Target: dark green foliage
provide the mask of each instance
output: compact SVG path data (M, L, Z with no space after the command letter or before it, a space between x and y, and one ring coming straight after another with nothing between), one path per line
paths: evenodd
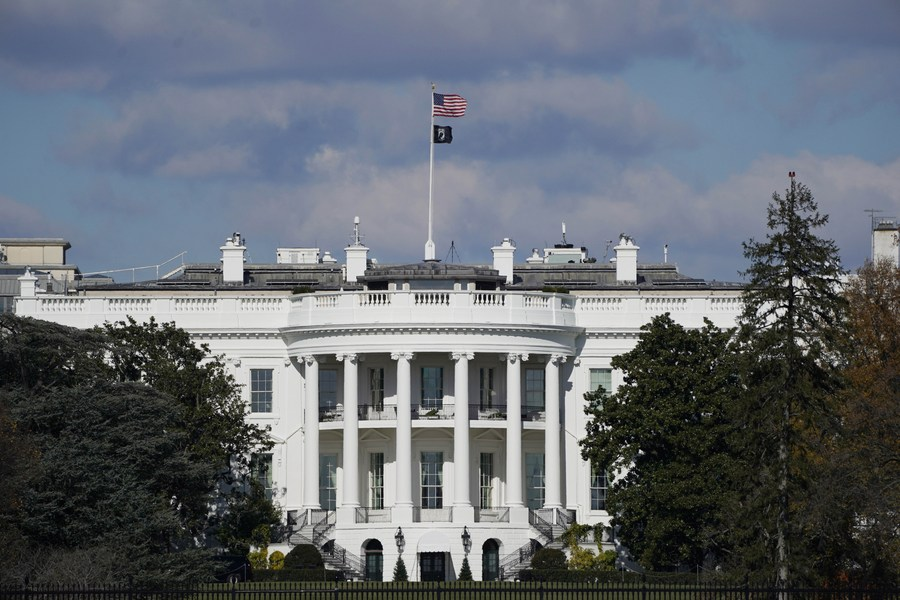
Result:
M343 580L344 576L340 571L329 570L322 568L317 568L313 569L302 569L254 570L254 580L257 582L320 582L327 581L331 582Z
M677 324L665 313L643 327L640 339L634 350L614 358L611 366L624 372L624 383L613 396L601 390L585 394L589 419L586 438L581 442L583 456L594 464L605 465L614 473L628 470L611 484L607 496L607 509L613 516L617 535L641 564L650 569L669 569L681 566L694 567L728 551L727 522L735 466L730 443L734 429L728 418L727 408L738 388L729 331L720 330L707 321L703 329L689 330Z
M15 495L0 504L1 579L29 579L34 582L88 585L128 581L173 583L206 580L211 575L210 553L196 543L211 531L210 506L224 488L242 495L245 485L224 486L231 482L242 483L244 471L230 472L230 452L242 456L265 444L265 432L243 422L244 408L234 384L216 360L209 361L205 349L194 347L186 333L172 326L122 324L107 327L107 331L81 331L31 319L0 314L0 435L8 442L1 451L14 454L3 462L5 482L18 481ZM246 509L246 503L221 503L220 513Z
M295 569L320 569L324 567L324 562L320 553L313 544L299 544L289 551L284 560L284 569L290 570Z
M566 561L566 556L563 551L555 548L541 548L535 552L531 560L531 568L535 571L551 571L567 568Z
M393 573L392 581L397 582L404 582L408 581L408 575L406 567L402 557L398 557Z
M227 508L220 521L218 532L218 538L221 544L235 554L247 555L250 550L250 546L265 547L272 541L271 527L280 523L281 512L266 496L265 491L259 481L250 479L247 494L234 494L227 499Z
M736 534L745 569L759 579L781 585L816 582L819 577L813 558L821 554L818 525L809 519L831 517L810 509L810 490L823 448L821 444L837 430L838 422L833 401L842 384L833 353L837 340L838 325L846 305L840 294L840 281L843 274L837 249L832 241L818 237L814 231L827 224L827 216L820 215L809 188L792 180L783 198L776 193L768 207L768 235L763 243L752 240L744 244L744 254L751 264L744 274L749 280L744 292L740 336L748 360L742 373L746 392L736 397L734 422L743 423L741 454L744 462L743 497L736 520L744 526Z
M464 557L457 579L459 581L472 581L473 579L472 572L467 557Z

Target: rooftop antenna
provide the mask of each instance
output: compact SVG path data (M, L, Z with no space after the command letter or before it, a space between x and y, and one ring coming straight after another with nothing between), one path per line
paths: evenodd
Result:
M562 222L562 243L565 244L567 243L566 238L566 226L565 222Z
M612 240L607 240L605 251L603 259L605 262L609 254L609 250L611 245L613 242Z
M876 209L864 209L864 212L870 213L871 229L870 233L871 241L871 260L874 261L875 241L873 233L875 229L876 225L876 213L880 213L884 211Z
M354 218L354 231L351 240L351 244L357 246L361 245L361 236L359 231L360 219L357 215Z
M664 264L667 264L668 262L668 244L664 244Z
M452 263L455 262L459 262L460 258L456 249L455 245L455 241L451 240L451 243L447 258L444 259ZM455 261L454 259L455 256Z

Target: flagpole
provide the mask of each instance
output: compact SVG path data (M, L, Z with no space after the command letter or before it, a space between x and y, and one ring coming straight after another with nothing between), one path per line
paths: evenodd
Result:
M428 216L428 238L425 247L425 261L435 261L435 245L432 237L433 215L433 178L434 156L434 139L433 135L434 127L434 99L435 85L432 81L432 93L431 104L429 108L431 115L431 124L429 130L430 162L429 177L429 193Z

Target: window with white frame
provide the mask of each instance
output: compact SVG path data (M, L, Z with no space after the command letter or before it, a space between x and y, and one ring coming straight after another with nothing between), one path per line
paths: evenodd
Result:
M423 367L421 371L421 408L427 410L440 410L443 406L443 368L439 367Z
M526 499L527 507L533 509L539 509L543 507L545 495L545 488L544 453L526 453L525 458L526 482Z
M601 386L607 394L612 393L611 373L612 374L611 369L600 369L592 368L590 371L590 377L589 392L596 392Z
M480 453L479 481L480 489L480 507L486 509L493 508L494 457L493 453Z
M479 385L480 389L479 400L480 404L479 409L484 410L494 407L494 400L496 393L494 379L495 370L492 368L480 368L479 375Z
M424 509L438 509L443 507L443 490L442 486L443 452L421 452L421 507Z
M250 465L250 475L251 479L259 483L265 494L267 499L272 500L274 494L272 464L272 453L258 453L251 456Z
M369 507L375 509L384 509L384 453L369 453Z
M273 386L273 369L250 369L250 410L254 413L267 413L272 412Z
M609 477L606 469L602 468L591 462L590 492L591 496L591 510L606 510L606 502Z
M384 399L385 395L384 388L384 368L369 368L369 402L372 409L379 412L384 410Z
M545 372L543 368L525 368L525 396L524 409L527 411L540 411L544 410L545 396Z
M334 410L337 405L337 370L333 369L321 369L319 372L319 406L320 410Z
M321 509L326 510L336 510L337 470L337 454L320 454L319 477L319 497Z

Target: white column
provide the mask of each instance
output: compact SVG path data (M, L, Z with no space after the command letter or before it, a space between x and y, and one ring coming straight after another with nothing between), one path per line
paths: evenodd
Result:
M528 354L508 354L503 357L506 361L507 415L507 441L506 450L507 456L506 479L506 506L513 507L524 507L522 477L523 468L522 461L522 423L521 400L521 360L527 360Z
M561 364L565 362L566 356L554 354L549 357L545 370L545 491L544 508L562 508L561 497L561 491L562 481L561 477L562 467L560 459L560 378L559 373Z
M344 406L343 419L343 495L342 506L353 509L360 506L359 499L359 466L358 443L359 426L358 419L358 359L356 354L337 354L336 359L343 362L344 369L343 382L343 401Z
M470 472L469 367L469 361L474 357L472 353L459 352L451 354L451 359L455 361L454 378L455 404L454 435L454 489L453 522L472 522L474 518L474 508L471 503Z
M397 361L397 417L396 440L396 496L393 514L393 521L406 523L411 522L413 505L412 492L411 405L411 372L410 363L413 357L413 353L392 353L391 358Z
M303 509L320 509L319 490L319 371L317 359L312 354L301 357L305 365L305 370L304 427L304 470L303 477L304 481L303 504Z

